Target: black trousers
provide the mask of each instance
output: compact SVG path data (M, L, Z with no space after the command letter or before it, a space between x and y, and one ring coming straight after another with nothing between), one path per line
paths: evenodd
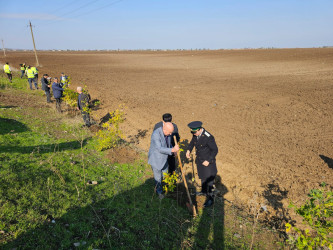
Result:
M201 192L207 195L212 195L213 186L215 177L216 177L216 175L212 175L212 176L207 177L203 179L201 179L202 185Z
M90 116L89 113L81 110L81 113L86 126L89 127L91 126L90 120Z
M47 99L47 103L50 103L51 101L50 90L45 90L46 97Z
M22 79L25 73L25 70L21 70L21 77Z
M58 112L61 112L61 100L62 102L61 98L55 98L56 102L56 108Z
M173 153L172 155L168 155L168 159L167 159L169 167L168 168L168 173L171 174L176 170L176 165L175 156Z
M12 81L12 74L10 73L6 73L8 78L10 81L11 83Z

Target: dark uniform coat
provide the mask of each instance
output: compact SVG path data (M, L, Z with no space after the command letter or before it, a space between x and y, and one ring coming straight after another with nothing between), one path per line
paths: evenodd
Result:
M198 137L193 135L193 137L187 149L191 152L194 146L196 149L196 162L198 173L200 179L203 180L207 179L212 176L216 176L217 172L216 161L216 156L218 152L218 148L215 141L214 137L208 132L204 129L200 137L196 138ZM206 168L202 163L207 160L209 164Z
M47 86L50 84L47 78L42 77L41 79L42 89L42 90L46 91L50 91L50 88Z
M83 110L84 108L89 106L90 97L89 94L87 94L83 92L80 94L79 94L78 98L77 105L80 110Z

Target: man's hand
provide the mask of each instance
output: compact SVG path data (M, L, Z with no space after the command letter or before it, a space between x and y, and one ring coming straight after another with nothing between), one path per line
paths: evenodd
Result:
M76 110L79 110L79 107L76 107Z
M190 151L188 149L186 153L186 158L189 159L191 158Z
M176 145L171 149L171 152L178 152L179 151L179 147L180 146Z
M209 164L209 162L207 160L202 163L202 164L207 167Z

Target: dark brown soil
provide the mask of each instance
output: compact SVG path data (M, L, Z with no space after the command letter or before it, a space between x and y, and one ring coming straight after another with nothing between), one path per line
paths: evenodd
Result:
M121 129L136 142L138 147L147 152L150 144L150 136L155 123L160 121L163 113L172 113L174 121L178 126L181 137L188 141L192 138L186 125L193 120L201 120L208 131L215 136L220 152L217 157L218 170L226 190L224 197L228 200L250 205L255 196L260 196L263 202L271 211L286 207L291 199L297 204L303 203L310 189L317 188L323 182L333 185L332 173L333 143L333 48L316 49L233 50L208 51L113 52L39 52L39 59L41 63L40 74L47 73L52 76L59 76L62 71L71 76L73 88L79 85L87 85L93 98L102 101L101 109L92 114L96 121L122 104L126 105L126 120ZM34 64L34 54L30 52L9 52L7 58L12 68L23 62ZM121 152L110 153L111 160L123 162L134 159L135 155L122 148ZM142 136L138 136L138 131L148 131ZM278 196L278 207L273 198Z

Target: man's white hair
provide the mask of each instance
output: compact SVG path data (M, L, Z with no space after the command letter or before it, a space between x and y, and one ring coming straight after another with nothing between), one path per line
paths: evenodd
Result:
M77 87L77 91L83 92L82 91L82 87Z

